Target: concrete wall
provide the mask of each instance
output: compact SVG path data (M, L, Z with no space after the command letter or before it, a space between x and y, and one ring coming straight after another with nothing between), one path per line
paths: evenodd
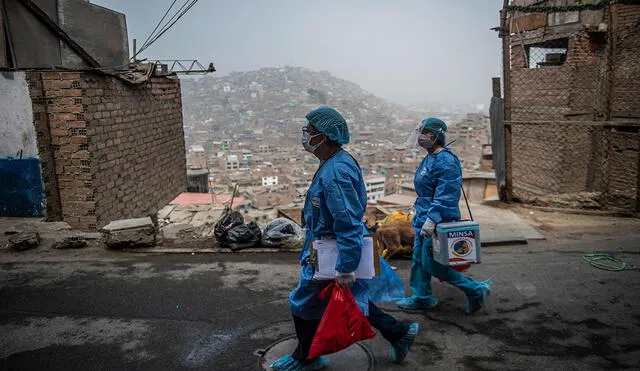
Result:
M43 189L36 135L33 124L33 118L32 105L24 72L0 71L0 216L11 217L40 217L43 213Z
M0 74L0 158L7 157L18 157L21 150L22 152L22 157L38 157L36 134L33 125L33 115L29 91L24 72L16 72L2 71Z
M58 193L61 207L61 219L78 229L95 230L113 220L143 216L154 213L186 189L186 169L180 86L178 79L154 78L148 84L130 85L115 78L91 73L58 72L30 73L34 92L40 92L45 99L34 100L38 110L45 113L39 118L46 120L50 136L42 135L41 142L51 142L52 161L43 166L43 174L52 168L58 189L51 189L53 183L49 185L47 201Z
M484 200L485 189L486 187L486 179L478 178L473 178L469 179L463 179L463 185L468 201L480 201ZM461 197L461 201L463 201L465 197Z

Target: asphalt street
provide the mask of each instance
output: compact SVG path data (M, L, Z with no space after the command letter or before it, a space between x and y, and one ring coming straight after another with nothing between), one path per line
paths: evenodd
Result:
M235 254L134 254L90 249L85 251L59 252L33 260L16 253L0 252L0 370L258 370L259 358L253 352L293 333L286 297L298 279L297 255L293 253ZM391 363L389 347L380 336L363 344L375 355L375 370L527 369L574 370L613 368L637 368L640 363L640 270L609 272L592 267L580 257L586 252L607 251L640 267L640 245L637 236L596 242L583 242L564 245L535 244L485 248L483 263L472 267L469 274L478 279L493 279L494 287L487 308L471 316L464 315L464 295L454 288L434 280L434 293L442 302L438 308L430 312L405 313L388 304L381 305L399 319L420 322L422 329L412 352L402 366ZM400 275L408 282L409 260L396 260Z

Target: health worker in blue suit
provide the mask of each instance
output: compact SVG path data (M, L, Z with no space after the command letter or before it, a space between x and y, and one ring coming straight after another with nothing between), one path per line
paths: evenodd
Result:
M305 242L300 254L301 276L298 284L289 297L298 343L293 354L281 357L269 367L275 370L317 370L330 365L329 359L323 356L311 360L307 360L313 338L329 300L317 296L331 281L327 280L313 280L314 266L310 260L310 244L313 240L334 239L338 248L335 279L341 286L349 286L359 307L372 324L392 346L392 359L398 363L405 358L418 333L418 323L408 325L398 321L381 310L370 301L367 280L356 279L355 272L360 262L364 234L367 234L366 225L362 222L367 203L366 190L358 162L341 146L349 142L349 133L346 121L338 111L329 107L321 107L306 114L308 123L302 130L302 144L305 150L311 153L321 161L307 192L303 212L303 221L307 229Z
M401 309L417 310L434 308L439 301L432 296L431 280L432 275L455 286L464 292L467 298L466 312L472 314L481 308L490 290L491 281L478 282L460 273L449 266L441 265L433 259L432 240L438 223L455 221L460 219L459 203L462 184L462 172L459 160L452 150L445 146L447 126L443 121L437 118L427 118L419 124L408 140L408 145L425 149L428 153L418 167L414 177L414 184L417 196L414 206L415 212L412 223L415 230L415 234L411 272L410 285L413 295L396 303Z

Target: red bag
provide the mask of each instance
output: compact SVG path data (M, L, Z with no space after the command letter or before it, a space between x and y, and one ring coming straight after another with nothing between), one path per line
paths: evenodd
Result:
M319 356L337 352L346 348L358 341L370 339L374 338L376 334L371 327L368 320L364 315L358 306L349 287L342 287L334 281L319 293L319 298L326 298L330 296L329 303L323 315L313 339L310 349L309 355L307 359L313 359Z

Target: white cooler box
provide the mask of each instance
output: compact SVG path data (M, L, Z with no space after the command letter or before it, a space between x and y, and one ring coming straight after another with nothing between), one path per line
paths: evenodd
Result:
M472 221L457 221L455 222L441 223L437 225L436 231L436 235L433 239L433 257L435 261L443 265L451 266L477 263L481 263L481 249L479 224Z

